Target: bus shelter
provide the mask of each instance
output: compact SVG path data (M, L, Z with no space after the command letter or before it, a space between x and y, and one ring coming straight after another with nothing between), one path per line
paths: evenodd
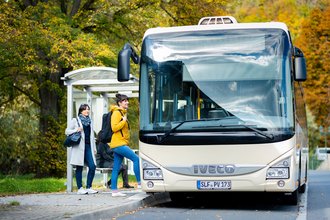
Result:
M139 85L139 80L131 74L130 80L126 82L119 82L117 79L117 69L110 67L89 67L76 70L66 73L62 79L67 87L67 125L71 120L72 118L77 116L79 106L83 103L87 104L91 107L90 116L93 120L93 124L96 134L101 129L102 115L108 111L109 107L109 99L114 98L116 93L124 94L131 98L134 97L138 97ZM69 162L71 150L68 147L67 152L67 192L72 192L73 184L73 169Z

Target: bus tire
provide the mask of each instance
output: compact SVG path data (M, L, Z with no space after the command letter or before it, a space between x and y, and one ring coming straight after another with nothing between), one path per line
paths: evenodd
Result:
M293 205L297 205L298 203L298 189L295 190L295 191L288 195L285 195L285 201L288 203L286 204Z
M306 189L306 183L303 184L303 185L299 187L299 193L305 193Z
M305 176L305 180L304 184L299 187L299 193L305 193L306 189L307 177L307 164L306 162Z

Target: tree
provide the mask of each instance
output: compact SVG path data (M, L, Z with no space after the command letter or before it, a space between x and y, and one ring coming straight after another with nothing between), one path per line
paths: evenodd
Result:
M305 88L307 104L315 117L318 125L322 125L326 127L330 125L330 85L330 40L329 42L330 30L329 26L330 20L330 4L326 8L315 8L311 13L309 17L305 19L302 25L302 33L297 40L297 46L301 48L305 55L307 62L308 80L303 84Z
M66 168L58 162L64 160L63 155L62 143L65 118L65 89L61 77L70 70L88 66L111 66L115 63L116 55L111 51L109 46L95 35L81 30L74 19L75 13L88 13L92 8L93 1L86 1L84 5L79 5L80 1L73 1L71 12L61 11L68 7L67 1L56 1L52 2L44 1L10 1L0 5L0 9L2 21L0 27L3 32L0 42L0 50L3 55L0 59L1 67L0 72L1 86L7 90L1 90L1 110L11 108L11 104L22 94L33 103L31 108L38 109L39 117L39 140L33 143L31 154L34 158L35 163L33 171L39 176L48 175L61 175ZM60 2L62 7L58 7Z
M237 8L235 12L235 16L239 22L268 22L273 21L284 22L289 27L293 40L299 34L300 28L300 24L304 16L306 16L306 4L300 4L295 0L279 0L275 1L267 0L260 0L258 1L250 0L248 1L244 1L241 6Z
M308 129L309 147L309 153L312 157L313 153L314 155L315 149L319 144L320 142L320 135L319 131L318 126L315 121L315 117L314 117L309 109L307 109L307 119Z
M161 7L171 19L169 24L175 26L190 25L194 25L198 24L198 22L202 17L227 15L226 11L226 6L233 1L223 0L212 0L214 1L204 0L197 1L193 0L170 0L166 1L162 1Z

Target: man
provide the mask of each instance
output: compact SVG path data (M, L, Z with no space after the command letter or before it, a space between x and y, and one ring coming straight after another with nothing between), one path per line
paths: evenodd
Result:
M99 141L98 140L97 151L97 166L101 168L113 168L113 164L114 160L113 152L110 147L106 144ZM134 188L134 187L129 185L128 180L128 166L124 164L121 164L120 171L118 172L122 174L123 184L123 188ZM111 179L110 179L107 184L110 189L111 183Z

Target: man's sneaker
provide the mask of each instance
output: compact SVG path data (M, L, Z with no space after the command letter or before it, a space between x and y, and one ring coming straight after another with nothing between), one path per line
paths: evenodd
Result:
M91 188L87 188L86 190L88 194L94 194L99 192Z
M82 187L78 189L77 194L80 195L87 194L88 192Z
M139 186L138 184L137 189L141 189L142 188L140 184Z
M119 192L112 192L112 197L125 197L126 195L126 194Z

